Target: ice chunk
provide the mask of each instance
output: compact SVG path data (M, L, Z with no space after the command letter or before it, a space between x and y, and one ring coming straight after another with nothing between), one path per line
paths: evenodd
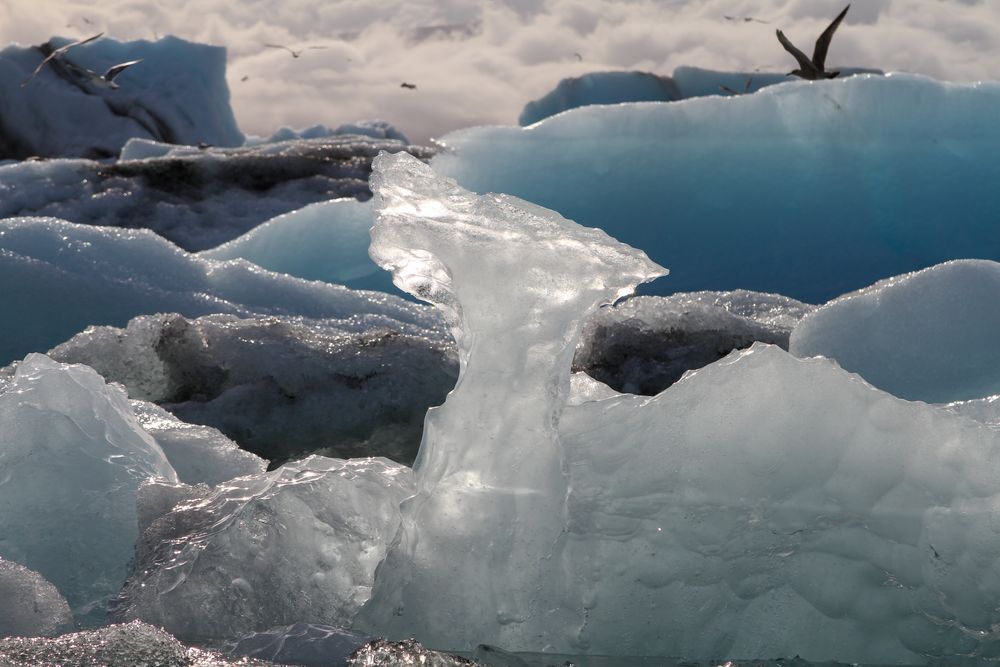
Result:
M369 636L330 626L302 623L297 623L247 635L227 645L225 651L227 655L235 657L245 656L285 664L292 664L302 667L346 667L350 658L355 651L372 640Z
M696 369L722 358L734 349L746 348L756 341L776 344L787 349L789 335L794 324L813 307L779 295L762 294L741 290L733 292L711 292L683 293L667 297L635 297L600 310L586 321L573 364L573 371L583 371L619 391L652 395L658 393L681 377L686 371Z
M84 160L29 161L0 167L0 217L29 216L53 216L81 224L149 228L189 251L208 249L240 236L264 221L315 202L344 197L370 198L367 182L371 160L380 150L406 150L427 159L434 151L393 140L354 136L340 136L236 148L203 148L135 141L124 149L122 160L110 164Z
M202 257L218 260L244 258L268 270L284 273L310 280L319 280L346 285L356 289L378 289L382 291L394 291L390 279L368 256L369 230L372 224L371 203L350 199L341 199L313 204L265 222L239 238L201 253Z
M1000 431L1000 394L984 398L950 403L946 407L955 413L963 415L985 424Z
M146 528L136 548L135 569L110 614L114 620L140 619L158 625L182 638L227 638L296 622L349 626L358 608L369 598L374 572L399 524L399 503L413 491L411 469L384 459L355 459L349 461L312 457L267 473L234 479L200 497L181 502Z
M235 477L263 472L267 466L267 461L243 449L216 429L183 422L165 410L150 402L133 399L130 404L138 422L155 440L176 472L179 481L188 484L200 484L215 485Z
M252 143L258 143L284 141L296 139L308 139L342 135L348 135L365 136L378 139L390 139L410 143L406 136L389 122L375 119L376 120L360 120L353 123L344 123L333 129L321 124L298 130L288 127L279 128L268 140L259 140Z
M844 368L858 373L874 385L903 398L933 402L968 400L1000 393L1000 307L1000 264L990 261L965 260L949 262L912 274L894 277L832 301L805 317L792 333L790 350L798 356L822 355L835 359Z
M377 639L358 649L350 658L347 664L351 667L381 667L387 665L420 665L428 667L472 667L478 664L468 659L458 656L427 649L414 639L409 639L397 642L392 642L381 639Z
M90 364L108 379L124 384L131 396L157 402L186 422L215 426L247 449L278 462L317 451L342 457L383 455L405 463L412 462L420 440L424 414L429 406L440 404L456 381L457 367L451 338L443 331L400 326L356 328L349 323L309 322L277 317L243 319L226 315L212 315L190 320L177 315L153 315L134 318L125 329L93 327L49 352L59 360Z
M96 630L69 634L53 639L28 639L22 638L0 639L0 663L6 667L135 667L145 666L166 667L224 667L237 664L246 667L268 667L269 663L248 658L230 659L210 651L185 646L159 628L139 622L114 625Z
M72 617L67 603L54 586L37 573L16 563L0 558L0 637L18 636L22 637L55 635L66 631L72 627Z
M569 390L569 368L584 314L600 305L630 293L636 284L665 273L641 252L620 244L600 230L584 228L549 211L506 195L477 196L440 177L412 156L380 154L371 180L376 202L370 255L393 273L396 285L439 306L454 329L462 368L459 383L443 405L428 412L416 467L418 494L404 505L401 531L379 573L375 592L358 627L389 636L417 636L426 643L448 649L469 641L518 646L538 642L534 628L563 613L530 592L549 588L551 573L539 567L561 539L567 478L562 468L557 422Z
M102 621L105 601L119 589L125 578L137 534L135 497L138 485L151 476L175 483L175 473L157 444L136 422L124 392L86 366L63 365L35 353L21 363L0 402L0 556L23 564L50 580L67 599L78 621L89 623Z
M671 278L645 288L643 293L749 288L818 304L884 278L958 258L1000 259L1000 226L993 223L1000 206L1000 162L993 158L1000 148L1000 126L992 121L1000 102L1000 83L950 84L910 75L863 75L823 82L794 82L731 98L707 97L668 103L637 103L575 109L526 128L484 127L456 131L439 140L446 148L431 161L436 171L477 192L502 192L522 197L586 225L603 227L613 236L646 251L652 259L671 268Z
M43 351L94 324L123 325L135 315L159 312L177 312L190 316L221 312L242 315L293 315L315 318L344 320L342 326L358 330L377 326L434 328L439 320L429 309L383 293L355 291L339 286L302 280L265 271L246 261L217 262L190 255L148 230L128 230L80 225L49 218L16 218L0 220L0 283L22 287L0 292L0 312L17 313L18 327L6 327L0 336L0 362L6 363L31 351Z
M30 75L51 51L72 41L58 36L38 47L7 46L0 54L0 116L5 120L0 128L0 157L22 159L30 156L107 158L115 156L130 137L144 137L172 143L206 143L223 146L236 146L244 142L229 103L229 92L225 77L226 52L222 47L193 43L169 35L156 41L120 42L109 37L75 47L61 58L50 61L34 78ZM119 90L110 90L93 84L67 64L102 73L115 64L138 59L143 60L118 76Z

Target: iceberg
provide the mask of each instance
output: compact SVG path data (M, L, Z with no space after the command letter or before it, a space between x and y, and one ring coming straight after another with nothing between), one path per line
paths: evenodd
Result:
M389 320L360 328L350 321L307 321L278 316L243 318L227 315L209 315L190 320L174 313L135 317L126 328L91 327L47 353L57 361L88 364L109 380L122 384L132 398L155 402L184 422L164 423L163 417L142 407L140 421L155 425L154 438L171 441L165 452L170 459L177 449L206 448L222 435L201 432L189 424L201 424L219 429L243 448L278 463L317 452L337 457L383 455L408 465L415 457L426 409L442 402L457 378L457 362L450 338L444 330L402 326ZM253 470L228 474L241 459L221 441L196 460L176 452L185 463L174 463L183 481L190 483L228 479ZM190 465L203 469L197 474L187 472ZM208 473L219 464L219 473Z
M1000 83L950 84L912 75L864 75L819 82L798 81L727 99L707 97L667 103L649 102L576 108L528 127L481 127L456 131L440 139L444 149L431 160L435 170L474 192L503 192L527 199L586 225L600 227L671 268L671 279L646 287L644 293L745 289L780 294L810 303L821 303L879 280L959 258L1000 259L1000 227L992 223L999 207L1000 164L992 158L1000 149L1000 127L991 121L1000 102Z
M42 355L32 354L25 358L0 394L0 503L0 557L20 563L52 582L67 600L78 622L94 625L103 621L105 604L124 582L137 534L136 493L140 484L150 477L176 483L177 476L156 442L138 425L122 388L106 383L96 372L85 366L60 364Z
M0 282L20 288L0 292L0 312L16 313L18 327L6 327L0 337L0 363L7 363L27 353L49 349L93 324L122 326L135 315L172 311L191 317L212 313L227 313L245 317L253 315L287 315L313 319L338 320L341 327L360 331L380 326L411 333L438 328L440 320L426 308L384 293L356 291L340 286L303 280L266 271L244 260L212 261L187 253L149 230L128 230L75 224L53 218L15 218L0 220Z
M156 625L183 639L229 638L297 622L347 627L369 595L375 570L399 524L399 503L414 491L410 468L379 458L345 460L311 457L270 472L233 479L213 489L181 489L175 507L148 523L136 547L134 571L108 613L113 621L139 619Z
M871 383L899 397L930 402L947 402L971 400L1000 393L1000 346L996 343L1000 326L1000 263L983 260L956 260L906 275L894 277L831 301L804 317L792 333L790 350L798 356L822 355L834 359L845 369L859 374Z
M222 47L193 43L169 35L154 42L143 40L122 42L106 37L77 47L49 63L33 77L32 72L52 50L72 41L58 36L38 47L9 46L0 51L0 158L24 159L33 156L103 158L114 157L130 138L139 137L174 143L238 146L244 142L229 103L229 91L225 78L226 52ZM67 63L102 73L115 64L138 59L143 60L118 77L119 89L111 90L83 81Z
M758 343L690 373L653 398L601 392L584 378L569 397L571 353L585 312L628 291L635 283L663 273L641 253L542 209L504 195L475 196L405 154L377 159L372 257L393 271L396 284L440 306L455 330L462 370L456 388L441 407L429 411L416 468L416 494L403 503L400 529L377 571L372 595L355 622L356 629L393 638L413 637L439 649L467 651L482 642L518 651L615 656L680 656L697 661L715 656L801 656L808 660L895 664L986 660L998 655L996 598L1000 591L995 555L1000 549L1000 431L932 405L895 398L823 357L800 359L774 345Z
M134 140L125 145L120 160L108 163L89 160L28 161L0 166L0 217L51 216L82 224L151 229L189 251L209 249L239 236L268 220L310 204L336 198L370 198L367 182L371 159L381 150L405 150L428 159L433 151L394 140L350 135L337 136L233 148L182 146Z
M371 637L331 626L303 623L295 623L287 626L281 626L260 632L251 633L227 644L225 648L225 654L234 657L248 657L301 667L346 667L351 657L358 649L372 641Z
M24 637L45 636L60 634L72 628L72 618L68 604L53 585L37 573L16 563L0 558L0 638L14 636Z

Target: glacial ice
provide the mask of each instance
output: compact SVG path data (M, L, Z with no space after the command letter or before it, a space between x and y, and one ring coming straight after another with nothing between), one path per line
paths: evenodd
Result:
M136 547L134 571L114 603L109 616L114 620L142 619L185 639L228 638L297 622L349 626L358 608L368 599L375 570L399 524L399 503L414 491L410 468L379 458L340 460L313 456L270 472L233 479L213 489L185 492L188 497L146 527Z
M371 201L360 202L354 199L336 199L330 201L315 203L269 220L236 239L200 253L202 257L217 260L243 258L271 271L285 273L308 280L318 280L345 285L354 289L369 289L387 292L394 292L390 277L368 258L369 230L372 224Z
M72 628L72 618L68 604L53 585L37 573L19 564L0 558L0 638L14 636L27 637L57 635Z
M26 356L0 396L0 506L0 556L27 566L54 584L69 603L78 622L93 624L103 620L105 601L117 592L125 578L137 533L135 499L138 485L151 476L175 483L178 478L157 444L137 423L122 388L108 384L89 367L60 364L40 354Z
M202 142L220 146L237 146L244 142L229 103L229 91L225 78L226 53L224 48L188 42L170 35L154 42L144 40L121 42L108 37L72 49L62 59L103 74L113 64L138 59L143 61L120 75L118 90L109 90L78 81L59 58L49 62L34 78L28 78L52 47L9 46L0 51L0 158L24 159L30 156L107 158L115 156L130 137L145 137L173 143L195 144ZM72 40L56 37L49 44L60 47Z
M801 656L808 659L919 665L939 658L950 665L1000 656L995 599L1000 591L995 555L1000 549L1000 432L932 405L895 398L824 358L799 359L773 345L759 343L688 374L654 398L591 392L585 379L566 408L571 349L583 313L637 281L659 273L642 255L533 206L502 195L473 196L405 155L377 159L372 257L393 271L398 284L439 305L455 328L463 367L459 382L442 407L429 411L416 471L418 493L403 504L401 530L378 570L373 593L354 626L364 631L417 639L439 649L468 650L482 641L509 649L573 654L682 656L696 660L719 656Z
M430 157L432 150L394 140L347 135L234 148L182 146L135 141L126 146L121 161L106 163L87 160L30 161L0 166L0 217L29 216L51 216L82 224L151 229L189 251L203 250L231 240L271 218L327 199L349 197L366 199L371 195L367 185L371 159L381 150L406 150L422 157Z
M214 426L245 448L278 463L314 452L339 457L380 455L405 463L414 461L426 408L440 404L456 381L457 367L452 342L444 330L402 326L391 321L369 327L353 327L350 322L305 322L295 318L270 317L242 319L231 315L211 315L189 320L175 313L135 317L126 328L92 327L50 350L49 355L61 361L88 364L109 380L123 384L131 397L156 402L187 423ZM193 435L191 426L170 426L173 439ZM182 481L192 483L177 464ZM209 460L192 461L193 465L206 466ZM226 451L217 450L220 457L230 458ZM173 449L164 448L169 459Z
M0 334L0 363L7 363L31 351L45 351L93 324L123 325L135 315L160 312L177 312L190 317L211 313L228 313L246 317L252 315L289 315L315 319L337 319L341 327L361 330L382 326L403 331L424 331L438 327L439 318L427 308L384 293L355 291L340 286L303 280L268 272L246 261L217 262L189 254L149 231L87 226L49 218L13 218L0 221L0 283L14 287L0 292L0 312L17 313L17 326L6 327Z
M741 289L777 293L812 303L821 303L884 278L958 258L1000 259L1000 227L993 223L1000 205L1000 163L994 157L1000 149L1000 125L992 121L1000 104L1000 83L950 84L911 75L886 76L863 75L820 82L794 82L727 99L708 97L669 103L648 102L574 109L529 127L485 127L460 130L440 139L445 148L431 161L436 171L477 192L503 192L530 200L586 225L601 227L671 269L671 277L644 289L644 293Z
M699 368L724 357L732 350L746 348L756 341L776 344L787 350L792 327L813 307L783 296L738 290L730 292L702 292L677 294L669 297L639 296L599 310L585 321L580 342L573 361L573 371L583 371L620 392L655 395L677 380L687 371Z
M504 195L474 196L409 155L380 155L376 160L371 185L376 199L371 251L371 258L390 271L397 286L438 306L452 327L459 350L460 380L443 405L427 412L421 449L415 466L417 495L403 503L401 529L378 572L372 598L359 619L361 630L403 638L413 636L437 648L462 648L481 642L518 648L539 647L550 641L536 636L540 627L574 623L575 613L538 594L555 585L544 560L563 539L563 508L568 483L561 464L558 415L569 392L569 368L584 313L631 292L636 284L665 273L641 252L617 242L599 229L584 228L538 206Z
M295 623L288 626L280 626L260 632L251 633L227 644L224 653L233 657L248 657L301 667L346 667L353 653L373 639L369 636L331 626L303 623Z
M983 260L955 260L907 275L894 277L834 300L804 317L792 333L790 350L798 356L822 355L834 359L845 369L859 374L871 383L901 398L937 402L970 400L1000 393L1000 263Z

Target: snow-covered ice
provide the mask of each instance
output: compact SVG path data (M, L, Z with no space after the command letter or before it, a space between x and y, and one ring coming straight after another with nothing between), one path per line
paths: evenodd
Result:
M0 558L0 638L14 636L24 637L57 635L72 628L72 618L68 604L55 587L36 572L14 562Z
M376 566L381 561L399 523L401 501L413 492L412 473L407 467L379 458L345 460L311 457L270 472L238 478L184 500L145 528L136 548L134 572L114 604L111 617L117 620L142 619L186 639L227 638L297 622L347 627L369 595Z
M57 160L21 162L0 166L0 217L29 216L52 216L78 223L129 228L146 227L190 251L207 249L233 239L272 218L316 202L345 197L367 199L370 195L367 183L371 160L380 150L407 151L428 158L433 151L394 140L351 135L342 135L316 139L296 140L234 148L203 148L133 141L126 146L121 161L106 163L87 160Z
M341 327L362 330L380 326L407 332L434 329L440 319L427 308L384 293L356 291L340 286L303 280L269 272L245 261L212 261L188 253L149 231L79 225L52 218L15 218L0 220L0 282L19 288L0 291L0 312L17 314L17 327L6 327L0 334L0 363L7 363L31 351L44 351L94 324L122 326L135 315L174 311L190 317L213 313L244 315L289 315L317 319L338 319Z
M159 446L137 423L122 388L106 384L104 379L87 366L60 364L42 355L33 354L24 359L0 396L0 526L0 556L31 568L53 583L68 601L78 621L93 624L102 621L107 600L117 592L125 578L137 535L136 490L149 476L176 483L176 475Z
M56 37L40 47L9 46L0 51L0 158L24 159L30 156L108 158L117 156L122 146L133 136L174 143L239 146L244 140L229 104L229 90L225 79L226 51L222 47L193 43L169 35L154 42L143 40L123 42L107 37L71 49L60 58L53 59L33 78L31 74L51 50L74 40ZM112 65L138 59L142 60L117 78L120 88L111 91L82 80L66 67L65 61L102 74Z
M1000 392L1000 263L984 260L956 260L910 274L891 278L834 300L806 316L796 327L791 336L791 351L798 356L822 355L834 359L845 369L858 373L871 383L899 397L930 402L968 401Z
M435 170L475 192L506 192L554 210L585 225L600 227L671 269L671 276L644 289L644 293L744 289L780 294L817 304L885 278L958 258L1000 259L1000 226L993 223L1000 205L1000 161L993 159L1000 148L1000 126L993 120L1000 103L999 83L951 84L911 75L864 75L822 82L798 81L731 98L705 97L669 103L648 102L574 109L529 127L484 127L459 130L440 139L445 148L432 161Z
M696 369L726 356L731 350L747 348L755 341L776 344L786 349L792 328L813 307L786 297L740 290L729 292L707 292L683 293L665 297L639 296L600 310L586 320L580 342L573 361L573 370L584 372L619 391L652 395L658 393L677 380L687 371Z
M156 402L187 423L215 426L246 449L278 462L316 452L339 457L381 455L409 464L415 457L426 409L442 402L458 376L452 340L442 329L424 329L388 320L365 327L338 321L307 321L284 317L240 318L229 315L211 315L189 320L175 313L135 317L126 328L92 327L48 352L59 361L88 364L108 379L125 385L131 397ZM172 435L153 433L158 438L169 437L177 447L187 436L195 436L194 446L207 446L206 435L192 432L190 427L168 426ZM232 457L222 445L212 449L222 460ZM197 466L210 466L208 459L191 462Z

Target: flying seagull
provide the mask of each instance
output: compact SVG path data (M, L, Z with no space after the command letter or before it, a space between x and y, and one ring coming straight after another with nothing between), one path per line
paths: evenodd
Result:
M287 51L291 54L293 58L299 58L305 50L324 49L329 47L320 45L312 46L308 46L298 50L294 50L286 46L277 44L264 44L265 47L272 48L282 49Z
M102 75L67 60L63 63L65 67L77 77L84 80L88 80L92 83L101 87L112 89L118 89L120 86L115 82L115 78L121 74L124 70L138 63L142 62L142 59L139 59L117 64L112 66Z
M23 87L35 76L43 69L46 64L55 59L59 59L72 48L91 42L103 36L103 32L90 37L67 44L52 51L36 68L33 72L21 85Z
M837 77L840 71L826 72L824 68L826 56L834 33L850 8L850 3L844 9L823 32L816 42L813 56L810 60L803 52L793 45L780 29L776 30L777 38L782 45L798 62L801 67L788 73L808 80L829 79Z
M414 84L406 82L400 83L400 87L412 90L417 88L418 87Z
M748 94L753 81L753 77L751 76L746 79L744 88L742 92L737 91L729 86L721 85L719 87L722 92L725 92L731 95L739 95Z
M769 21L759 19L755 17L740 17L728 15L724 15L723 19L730 21L741 21L747 23L752 22L756 22L760 23L765 24L769 23Z

